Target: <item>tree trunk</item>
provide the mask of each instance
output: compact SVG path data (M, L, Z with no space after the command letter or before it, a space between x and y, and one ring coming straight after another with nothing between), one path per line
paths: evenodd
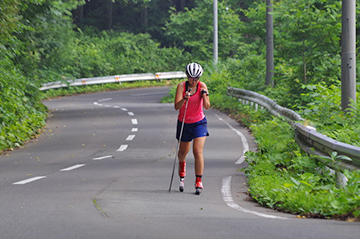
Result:
M113 4L112 0L107 0L106 5L106 13L107 11L106 16L107 23L106 25L107 29L111 29L112 28L113 20Z
M307 68L306 58L305 54L306 56L305 45L305 41L303 41L303 50L304 48L303 53L303 83L306 84L307 84L307 71L306 67Z
M148 8L146 5L143 9L143 27L146 33L147 31L148 33Z

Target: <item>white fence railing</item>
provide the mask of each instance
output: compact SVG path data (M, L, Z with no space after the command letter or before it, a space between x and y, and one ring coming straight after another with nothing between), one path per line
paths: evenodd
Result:
M100 84L110 83L135 81L144 80L157 80L170 79L185 78L186 74L180 70L175 72L163 72L153 73L133 74L129 74L109 76L100 77L86 78L79 79L67 81L66 83L60 81L43 84L40 90L42 91L46 90L66 87L73 86Z

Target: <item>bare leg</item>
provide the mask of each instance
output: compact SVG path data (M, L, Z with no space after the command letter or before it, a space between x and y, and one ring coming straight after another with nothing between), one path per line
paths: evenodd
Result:
M179 170L180 182L179 191L182 192L184 191L184 181L186 174L186 164L185 160L188 153L190 149L191 143L192 142L180 142L179 150L178 152L179 166Z
M184 162L188 153L190 150L191 142L180 142L179 150L178 152L178 156L179 162Z
M198 175L203 175L204 167L203 149L205 144L206 138L207 137L198 137L200 138L195 138L193 144L193 151L195 162L195 174Z

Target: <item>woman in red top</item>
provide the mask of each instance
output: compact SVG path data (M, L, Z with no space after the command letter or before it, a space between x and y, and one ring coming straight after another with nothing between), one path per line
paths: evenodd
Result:
M178 150L179 167L180 185L179 189L182 193L184 189L184 179L186 175L186 162L185 160L191 146L191 141L193 141L193 151L195 162L195 168L196 180L195 184L196 194L200 194L203 187L202 182L202 178L204 166L203 150L206 138L209 134L207 130L207 121L202 108L208 109L210 108L210 104L207 87L205 83L198 81L203 72L203 69L199 63L191 63L186 66L186 72L188 79L188 81L181 82L177 87L175 98L174 109L179 110L177 130L176 138L180 141L179 152Z

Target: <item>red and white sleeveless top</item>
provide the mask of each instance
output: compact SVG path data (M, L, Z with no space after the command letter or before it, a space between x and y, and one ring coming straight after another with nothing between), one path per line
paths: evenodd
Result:
M205 115L203 111L203 98L201 94L201 88L200 81L198 81L197 89L195 93L187 100L189 101L187 107L185 118L185 123L189 124L198 122L205 118ZM187 102L185 102L179 111L178 120L182 122L183 120L186 103ZM186 89L186 82L187 81L183 82L184 86L183 96L185 95Z

